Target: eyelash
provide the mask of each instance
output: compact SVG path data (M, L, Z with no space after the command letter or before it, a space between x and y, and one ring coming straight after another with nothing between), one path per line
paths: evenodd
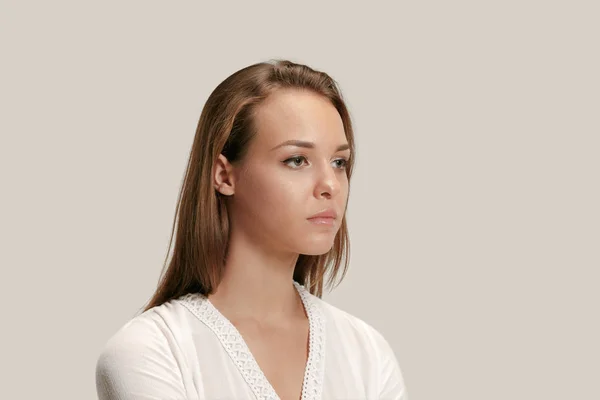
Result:
M306 157L304 156L294 156L285 160L283 163L287 165L290 161L299 159L303 159L306 160ZM336 161L343 161L342 165L343 166L338 169L342 170L344 170L347 168L348 160L344 158L340 158L335 160ZM300 167L291 167L294 169L298 169Z

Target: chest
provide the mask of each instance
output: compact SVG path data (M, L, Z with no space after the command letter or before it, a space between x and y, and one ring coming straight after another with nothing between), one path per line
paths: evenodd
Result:
M299 400L301 396L304 378L309 351L309 326L307 321L301 321L285 327L275 327L261 326L255 323L234 323L243 338L261 370L281 400Z

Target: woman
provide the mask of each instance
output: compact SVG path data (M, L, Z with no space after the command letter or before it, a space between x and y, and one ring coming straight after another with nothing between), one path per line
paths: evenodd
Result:
M227 78L210 95L201 114L178 206L177 232L173 255L155 293L143 312L124 325L106 344L96 365L96 385L100 400L173 399L407 399L403 377L391 347L379 332L363 321L321 300L325 273L329 274L328 287L344 276L348 264L349 244L345 213L355 151L351 119L336 83L329 75L299 64L281 60L247 66Z

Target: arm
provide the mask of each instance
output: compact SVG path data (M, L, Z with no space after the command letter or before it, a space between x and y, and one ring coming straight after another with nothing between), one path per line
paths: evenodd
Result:
M408 400L408 397L402 372L397 359L393 350L387 341L382 335L378 333L378 337L380 345L381 353L380 382L379 400Z
M381 400L408 400L406 389L401 371L396 358L393 353L384 359L381 372L381 388L379 398Z
M156 322L148 316L145 318L138 318L131 321L120 330L107 342L96 363L96 387L99 400L186 400L186 396L180 370L166 337L161 331Z

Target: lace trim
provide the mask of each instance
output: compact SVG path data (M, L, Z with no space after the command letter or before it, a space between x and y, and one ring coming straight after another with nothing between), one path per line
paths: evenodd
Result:
M322 396L322 392L324 381L325 343L325 320L324 315L318 304L312 300L311 295L303 286L294 281L294 283L301 297L304 304L309 323L309 353L305 371L304 381L302 391L302 400L320 400Z
M243 377L259 400L281 400L265 376L240 333L234 325L214 307L207 297L199 293L189 293L180 298L183 305L214 332L229 355L240 371ZM309 352L304 375L301 400L321 400L324 379L325 347L325 322L324 315L318 304L314 302L309 291L302 285L294 281L294 285L300 296L309 321Z

